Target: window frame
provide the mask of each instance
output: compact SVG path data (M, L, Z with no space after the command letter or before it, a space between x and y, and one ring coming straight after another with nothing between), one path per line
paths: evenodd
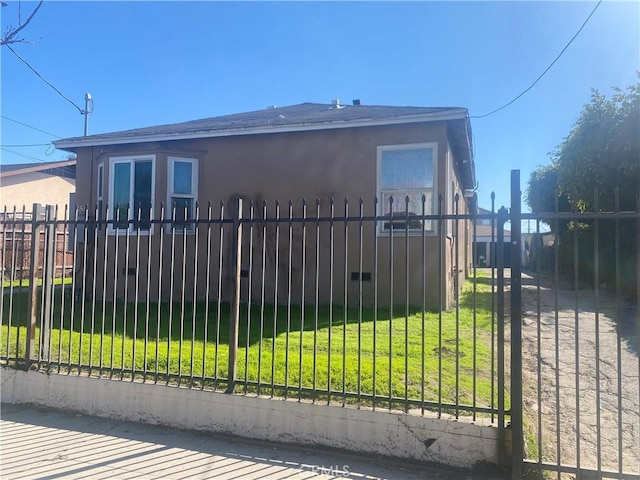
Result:
M109 179L108 183L109 191L109 210L107 211L108 231L109 235L124 235L138 232L142 235L152 235L154 231L153 218L153 208L155 204L156 178L156 155L152 154L139 155L116 157L109 158ZM149 228L137 228L133 222L128 228L115 228L113 215L113 211L115 207L114 199L115 195L114 189L115 169L117 164L129 164L130 179L129 192L129 205L133 205L135 180L135 163L151 162L151 199L150 224ZM128 221L135 220L131 215L136 211L131 207L129 210Z
M173 206L172 197L188 198L192 200L192 212L194 216L193 220L195 220L195 213L196 205L198 198L199 164L199 159L194 157L184 157L176 155L167 156L167 186L166 190L167 196L167 220L173 220ZM179 162L191 164L191 194L182 193L174 192L175 164ZM167 234L171 232L193 234L195 231L195 222L190 222L188 221L170 222L171 228L167 229Z
M402 189L403 192L409 191L426 193L431 192L431 202L425 202L425 215L431 215L435 214L437 202L438 188L438 142L422 142L418 143L383 145L377 146L377 169L376 171L378 207L377 215L381 217L385 215L383 195L394 191L398 192L400 189L382 189L382 174L383 152L390 151L429 149L432 151L432 187L424 188ZM395 228L392 230L394 235L404 235L406 230L410 236L422 235L431 236L437 235L437 227L436 222L432 220L430 223L430 228ZM377 236L389 236L389 229L385 229L385 221L378 221ZM398 200L394 194L394 204Z

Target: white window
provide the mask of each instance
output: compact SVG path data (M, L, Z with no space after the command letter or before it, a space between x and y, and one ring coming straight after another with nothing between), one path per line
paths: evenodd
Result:
M155 189L155 155L148 156L124 157L111 158L109 183L110 219L109 232L125 233L127 230L148 232L152 230L151 218Z
M391 228L401 233L407 228L413 232L425 230L430 232L434 231L433 221L429 220L423 221L415 216L423 215L423 195L424 197L424 215L430 215L434 214L437 149L437 143L414 144L383 146L378 147L378 186L379 214L388 215L393 211L393 220L387 220L380 222L380 232L388 232ZM409 202L405 203L408 196Z
M172 224L174 229L193 230L195 225L192 221L195 217L195 204L197 200L198 172L198 160L193 158L169 157L168 160L167 193L168 197L167 201L169 218L173 220Z

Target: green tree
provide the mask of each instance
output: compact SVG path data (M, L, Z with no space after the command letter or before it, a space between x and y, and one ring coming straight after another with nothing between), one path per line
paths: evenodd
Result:
M596 211L600 212L623 211L635 211L640 193L640 81L624 90L617 88L609 99L593 89L590 103L585 105L568 135L551 155L551 165L539 166L531 173L526 193L526 201L533 212ZM599 281L612 286L621 281L623 291L635 292L637 262L636 243L640 241L637 222L628 220L623 222L605 219L598 224L598 252L594 252L595 236L595 225L593 221L578 222L566 221L550 222L551 230L556 234L560 249L560 271L573 271L573 262L576 255L574 248L576 237L578 246L577 254L582 280L593 280L595 260L599 261ZM615 267L616 251L622 260L619 269Z
M557 164L552 164L545 166L540 166L535 170L531 174L526 192L526 200L533 212L546 212L565 211L570 211L570 205L569 200L564 192L560 190L559 179L559 170Z
M551 155L551 165L541 166L532 172L529 182L526 200L533 212L554 211L555 195L559 196L559 211L565 211L574 208L581 211L594 209L596 198L594 192L598 191L598 211L611 211L615 210L614 189L619 189L620 210L634 210L636 206L636 193L640 187L640 81L625 91L618 88L614 89L614 95L609 99L593 89L590 103L585 105L569 134Z

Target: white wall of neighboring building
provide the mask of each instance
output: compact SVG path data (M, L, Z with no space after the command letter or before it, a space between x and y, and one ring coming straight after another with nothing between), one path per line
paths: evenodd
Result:
M37 203L49 205L57 205L63 212L65 205L69 205L69 194L75 192L75 180L73 179L36 172L31 172L4 177L0 181L0 208L12 211L14 206L20 212L24 204L27 213L31 211L33 203Z

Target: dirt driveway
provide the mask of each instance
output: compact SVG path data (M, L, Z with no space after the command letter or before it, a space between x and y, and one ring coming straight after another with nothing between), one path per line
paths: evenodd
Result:
M637 308L629 302L618 301L614 295L599 291L597 299L594 289L554 288L552 281L542 279L539 286L537 279L523 273L523 360L525 424L534 433L541 429L543 461L557 463L559 454L562 465L575 465L579 462L581 467L640 474L640 369L638 331L639 320ZM537 460L530 450L528 457Z

